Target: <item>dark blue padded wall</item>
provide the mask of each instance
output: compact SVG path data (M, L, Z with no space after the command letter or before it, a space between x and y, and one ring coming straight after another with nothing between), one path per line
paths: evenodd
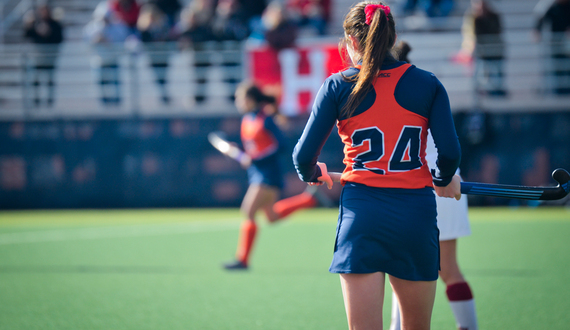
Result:
M42 208L169 207L239 207L247 186L247 174L236 162L223 156L208 144L207 133L216 130L224 131L230 140L238 142L240 117L160 119L152 120L104 120L29 122L0 122L0 209ZM554 185L549 173L556 167L570 168L570 113L563 112L545 113L487 114L459 113L454 116L463 149L462 172L465 180L496 183L536 185ZM290 155L306 121L304 117L290 119L285 125L285 133L289 140L288 150L282 161L286 172L286 187L282 195L288 196L301 192L305 186L295 174ZM320 160L326 162L331 170L342 171L342 144L334 131L321 154ZM507 200L475 197L470 199L471 205L492 205L509 204ZM337 200L340 192L338 187L331 191L321 188L332 200Z

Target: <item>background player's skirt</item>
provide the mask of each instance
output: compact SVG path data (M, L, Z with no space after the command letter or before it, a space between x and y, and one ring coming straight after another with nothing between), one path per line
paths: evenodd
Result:
M438 279L439 261L439 231L437 227L435 195L432 188L412 189L378 188L348 182L344 187L341 195L340 210L333 260L330 269L331 273L363 273L384 272L401 279L417 281L432 281Z
M471 232L468 214L468 205L467 196L464 195L459 201L452 198L436 197L437 209L437 222L440 233L439 239L442 241L450 240L465 236L469 236Z
M253 160L252 165L247 169L248 177L248 181L250 185L255 184L262 184L274 187L280 189L284 188L284 182L283 173L280 164L279 160L278 155L274 154L265 158L261 160Z

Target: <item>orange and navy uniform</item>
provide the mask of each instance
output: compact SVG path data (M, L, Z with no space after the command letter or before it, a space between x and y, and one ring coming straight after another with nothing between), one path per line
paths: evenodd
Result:
M322 147L336 124L341 138L344 143L344 159L345 169L341 177L343 188L340 198L339 215L333 257L329 271L335 273L366 273L383 272L395 277L412 281L434 281L438 278L439 260L439 248L436 205L432 184L447 186L452 179L460 160L460 149L452 117L448 98L444 88L434 75L403 62L399 62L388 56L374 82L350 117L346 116L343 110L354 84L341 76L353 76L358 73L358 67L331 76L324 83L316 97L309 120L293 152L293 162L302 181L315 182L322 174L316 163ZM425 152L428 127L431 131L438 151L437 169L430 175L425 158Z
M375 187L417 189L432 186L432 182L437 185L442 186L448 185L459 164L460 158L460 147L453 123L448 98L444 88L434 75L409 64L388 57L372 88L350 118L346 118L342 111L354 84L345 80L342 75L351 76L358 72L359 68L351 68L343 72L331 76L323 84L315 100L309 121L293 153L294 163L301 180L314 183L321 174L316 162L321 149L336 123L339 134L344 144L344 162L346 166L341 178L341 183L353 182ZM430 174L425 155L428 128L431 128L439 154L437 164L438 168Z
M399 80L411 65L406 64L382 73L374 87L377 101L366 111L347 119L339 120L337 125L339 133L345 146L344 150L346 167L341 178L341 183L350 182L355 182L377 187L404 188L422 188L431 185L432 179L425 160L425 145L427 138L428 120L424 117L409 111L398 104L394 96L394 91Z
M260 109L243 115L241 127L241 137L244 150L252 159L251 165L247 169L249 185L261 185L275 189L281 189L284 185L283 173L280 164L280 157L285 146L285 139L281 131L273 121L273 117L265 115L264 111ZM266 211L271 207L274 217L267 212L268 220L272 222L283 219L293 212L299 209L313 207L317 204L316 198L307 192L302 193L275 202L271 205L266 205L271 198L259 195L254 198L264 200L263 204L254 201L254 214L261 206ZM236 258L239 263L227 264L226 269L243 269L247 267L258 229L254 218L249 218L242 223Z
M254 160L263 158L276 152L279 147L279 142L277 139L278 130L270 129L272 121L271 118L266 116L261 110L250 114L246 114L242 119L241 128L241 138L245 152Z
M249 184L264 184L279 188L283 188L283 174L280 164L280 157L285 145L285 139L281 131L270 116L265 115L262 110L252 112L248 113L243 116L241 126L241 138L244 150L252 158L252 163L248 170Z

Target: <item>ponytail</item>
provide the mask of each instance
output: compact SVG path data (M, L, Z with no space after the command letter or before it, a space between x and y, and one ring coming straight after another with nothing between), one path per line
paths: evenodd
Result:
M355 110L360 104L373 86L376 78L380 72L382 64L387 54L394 45L396 38L394 20L389 8L382 3L362 2L354 6L347 15L343 25L346 36L345 37L344 43L350 42L349 36L355 38L359 46L358 52L361 57L361 65L360 72L352 76L344 76L345 81L356 82L342 111L347 118L351 117Z

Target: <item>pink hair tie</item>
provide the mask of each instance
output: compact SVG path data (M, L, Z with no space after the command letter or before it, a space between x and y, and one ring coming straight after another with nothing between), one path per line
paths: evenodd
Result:
M382 9L385 13L385 14L388 21L388 16L390 12L390 7L388 6L377 4L370 4L366 5L364 10L366 17L365 24L370 25L373 15L377 9Z

